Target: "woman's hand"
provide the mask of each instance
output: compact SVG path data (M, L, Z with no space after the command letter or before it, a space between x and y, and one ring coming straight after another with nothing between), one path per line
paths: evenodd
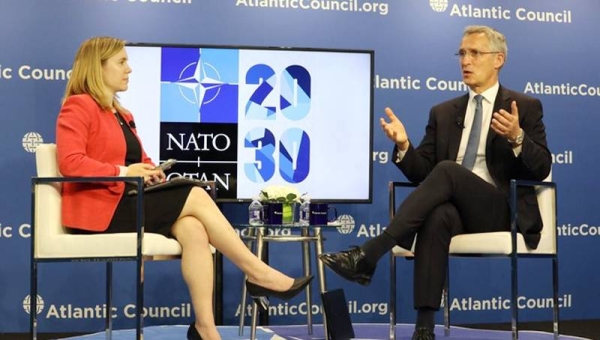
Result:
M166 176L162 170L157 170L161 172L160 173L156 175L152 175L150 179L144 183L148 186L153 185L164 182L166 178Z
M139 177L143 177L146 184L155 184L160 182L165 179L165 173L161 170L156 170L154 166L150 164L144 163L135 163L128 166L126 176Z

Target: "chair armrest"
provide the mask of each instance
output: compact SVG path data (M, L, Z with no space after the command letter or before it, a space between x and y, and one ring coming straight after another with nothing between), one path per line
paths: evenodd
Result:
M513 254L516 254L517 246L517 228L516 224L517 216L517 187L543 187L553 189L554 195L554 213L556 214L556 183L548 180L543 181L527 180L522 180L512 179L510 185L510 193L509 201L511 217L511 234L512 250ZM388 186L389 194L389 213L391 220L394 216L396 208L395 192L397 188L412 188L416 187L421 183L416 183L404 181L390 181ZM556 215L554 220L556 221Z
M144 207L143 203L144 185L144 178L136 176L124 176L96 177L75 176L71 177L32 177L32 216L35 216L35 187L41 184L64 183L84 183L107 182L127 182L136 184L137 188L136 215L137 249L138 256L141 256L142 252L143 229L144 223Z
M390 180L389 185L390 190L394 189L398 187L417 187L420 183L405 181L391 181Z
M511 230L514 228L516 232L516 225L517 211L516 207L517 201L517 189L519 186L526 187L533 187L540 186L550 188L556 190L556 182L546 181L524 180L512 179L510 185L510 195L509 199L511 212ZM556 191L554 191L555 197L556 195Z
M528 180L524 180L512 179L511 182L511 190L515 190L517 186L542 186L552 188L556 188L556 183L551 181L542 181Z
M116 176L104 177L89 177L83 176L79 177L75 176L71 177L32 177L32 185L41 184L72 182L90 183L93 182L128 182L137 183L138 187L144 185L143 177L131 176L120 177Z
M518 215L517 206L517 187L544 187L548 188L553 189L554 196L554 212L555 216L557 212L556 205L556 183L551 181L544 180L544 181L512 179L510 183L510 193L509 202L511 213L511 232L512 254L516 254L517 250L517 219ZM556 215L554 219L556 222Z

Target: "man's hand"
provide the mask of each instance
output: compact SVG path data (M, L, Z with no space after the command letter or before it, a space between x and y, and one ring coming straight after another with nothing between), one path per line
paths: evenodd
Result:
M405 151L409 148L409 143L406 131L404 126L400 120L395 116L392 110L388 106L384 111L387 117L390 122L388 123L384 118L380 118L380 123L384 132L389 139L393 141L397 145L399 150Z
M498 112L493 113L491 124L491 128L499 135L506 138L511 141L515 141L522 131L519 124L519 114L517 106L516 101L512 101L511 106L511 113L504 110L501 110Z

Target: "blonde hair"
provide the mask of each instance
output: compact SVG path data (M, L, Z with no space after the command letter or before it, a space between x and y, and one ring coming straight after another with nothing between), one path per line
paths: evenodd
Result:
M104 110L113 109L119 111L123 111L117 97L107 92L103 77L102 67L107 60L115 55L125 47L125 41L117 38L109 37L93 37L83 42L76 53L72 68L71 76L67 84L63 99L63 103L70 96L80 94L89 94Z

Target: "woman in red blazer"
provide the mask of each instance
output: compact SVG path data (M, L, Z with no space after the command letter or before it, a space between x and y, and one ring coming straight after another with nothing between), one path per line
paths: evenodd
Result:
M157 170L143 149L134 126L132 115L121 106L116 96L117 92L127 90L130 71L123 40L109 37L96 37L85 41L80 47L75 57L71 76L68 82L61 110L57 120L57 149L59 169L63 176L141 176L147 184L165 181L165 175L161 170ZM188 339L220 339L212 312L212 256L209 244L215 247L241 269L248 277L246 284L249 294L254 298L270 296L285 299L289 299L301 292L311 280L312 276L294 279L268 266L251 253L204 189L191 185L159 191L149 192L144 195L145 230L175 238L182 246L182 273L189 290L196 320L191 324L187 334ZM136 198L124 194L130 185L120 182L108 183L65 183L62 192L62 223L76 233L102 233L135 232L134 214Z

